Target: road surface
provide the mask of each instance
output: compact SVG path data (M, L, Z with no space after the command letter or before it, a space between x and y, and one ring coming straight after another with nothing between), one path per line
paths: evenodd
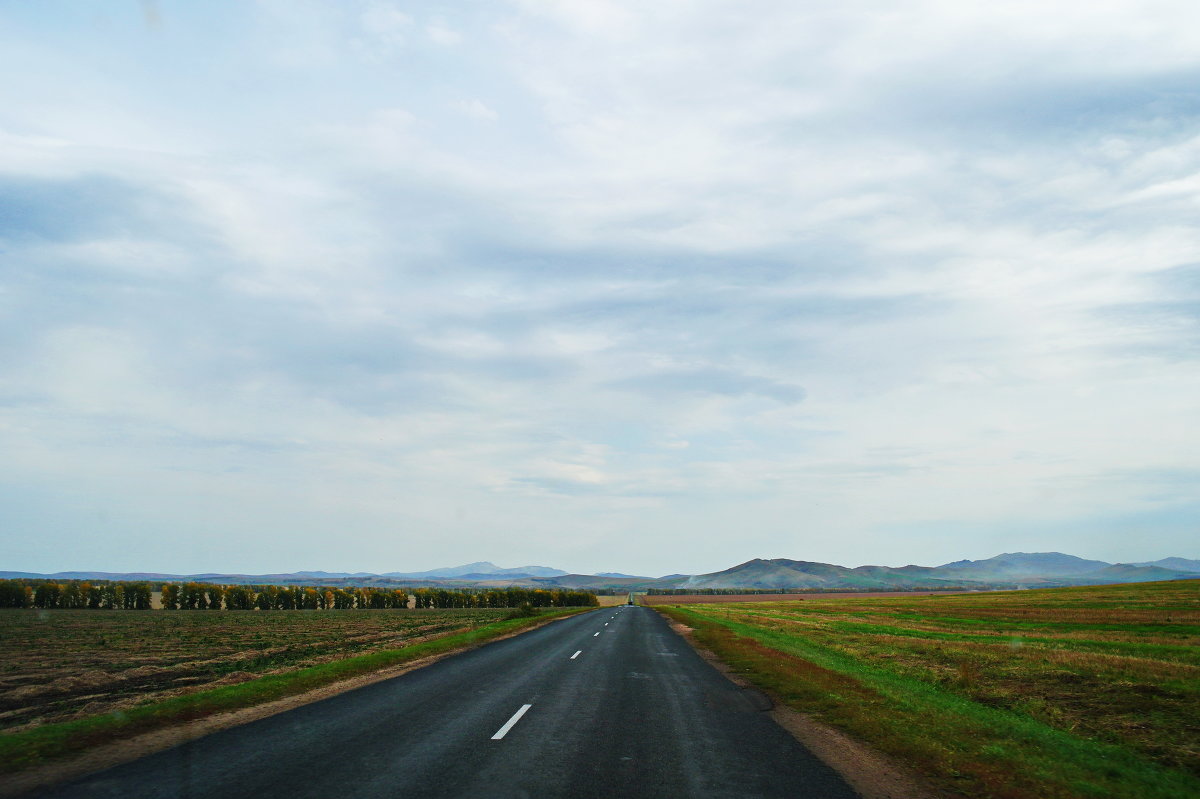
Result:
M808 797L851 799L855 792L764 714L762 696L734 686L694 652L658 613L645 608L622 606L584 613L441 661L426 668L211 735L39 794L54 797L186 798L359 797Z

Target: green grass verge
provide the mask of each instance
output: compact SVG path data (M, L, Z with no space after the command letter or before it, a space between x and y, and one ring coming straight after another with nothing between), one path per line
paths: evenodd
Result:
M1017 713L988 706L926 682L869 664L793 633L762 628L719 617L703 607L658 607L654 608L696 629L696 638L753 683L772 692L786 704L824 720L908 762L945 794L978 797L1071 797L1126 797L1130 799L1177 799L1184 796L1200 796L1200 780L1184 772L1159 766L1120 746L1082 738Z
M586 611L593 608L545 609L536 617L504 619L475 628L396 649L385 650L335 661L280 674L269 675L239 684L210 689L107 714L47 725L0 736L0 774L9 774L40 765L48 760L80 752L92 747L156 729L221 713L250 707L306 692L332 683L426 657L481 644L507 634L536 626L553 619Z

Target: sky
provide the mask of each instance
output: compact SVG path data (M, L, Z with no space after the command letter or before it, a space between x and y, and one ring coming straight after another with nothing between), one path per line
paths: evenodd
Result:
M1192 0L848 0L844 2L308 2L84 2L0 0L0 454L0 569L197 572L410 571L475 561L651 575L712 572L757 557L884 565L935 564L1014 551L1060 551L1114 562L1200 556L1200 11Z

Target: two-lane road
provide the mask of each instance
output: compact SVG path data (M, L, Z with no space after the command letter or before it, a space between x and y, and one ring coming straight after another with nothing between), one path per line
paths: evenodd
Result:
M587 612L444 660L423 669L212 735L40 794L55 797L221 797L499 797L814 797L848 799L857 795L840 778L778 727L755 701L755 696L734 686L701 658L651 609L624 606Z

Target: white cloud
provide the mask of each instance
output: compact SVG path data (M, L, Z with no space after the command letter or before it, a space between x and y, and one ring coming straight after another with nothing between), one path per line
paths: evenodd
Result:
M448 25L444 20L439 19L435 19L425 26L426 34L432 42L440 46L447 47L452 47L456 46L462 42L462 34Z
M444 21L406 3L261 4L249 12L174 12L153 38L120 42L136 59L98 71L81 21L12 10L0 67L23 68L32 83L0 87L0 201L23 212L0 221L6 264L0 286L0 439L9 479L53 489L82 481L137 525L192 524L144 495L185 498L191 489L230 508L228 543L253 525L300 525L310 558L336 558L322 543L334 525L354 527L363 546L324 568L368 568L411 547L414 568L456 560L466 540L474 557L588 569L614 540L635 536L644 560L609 568L657 572L722 568L752 555L929 562L990 554L1007 529L1039 529L1043 547L1114 559L1141 559L1130 537L1088 537L1089 518L1154 518L1180 508L1184 494L1161 476L1197 471L1194 399L1200 386L1195 188L1200 170L1200 116L1185 90L1200 63L1197 12L1190 3L1090 3L771 5L748 15L743 4L525 3L475 8ZM1163 554L1188 555L1180 523L1151 534ZM228 57L200 74L193 65L219 41ZM132 561L113 568L189 568ZM679 553L681 535L706 547ZM121 477L97 483L102 463Z
M454 103L454 108L463 114L471 118L488 122L497 120L499 116L496 112L480 100L476 98L477 99L461 100Z
M395 4L376 0L368 3L360 18L363 30L382 43L391 46L398 46L403 44L413 23L412 17L401 11Z

